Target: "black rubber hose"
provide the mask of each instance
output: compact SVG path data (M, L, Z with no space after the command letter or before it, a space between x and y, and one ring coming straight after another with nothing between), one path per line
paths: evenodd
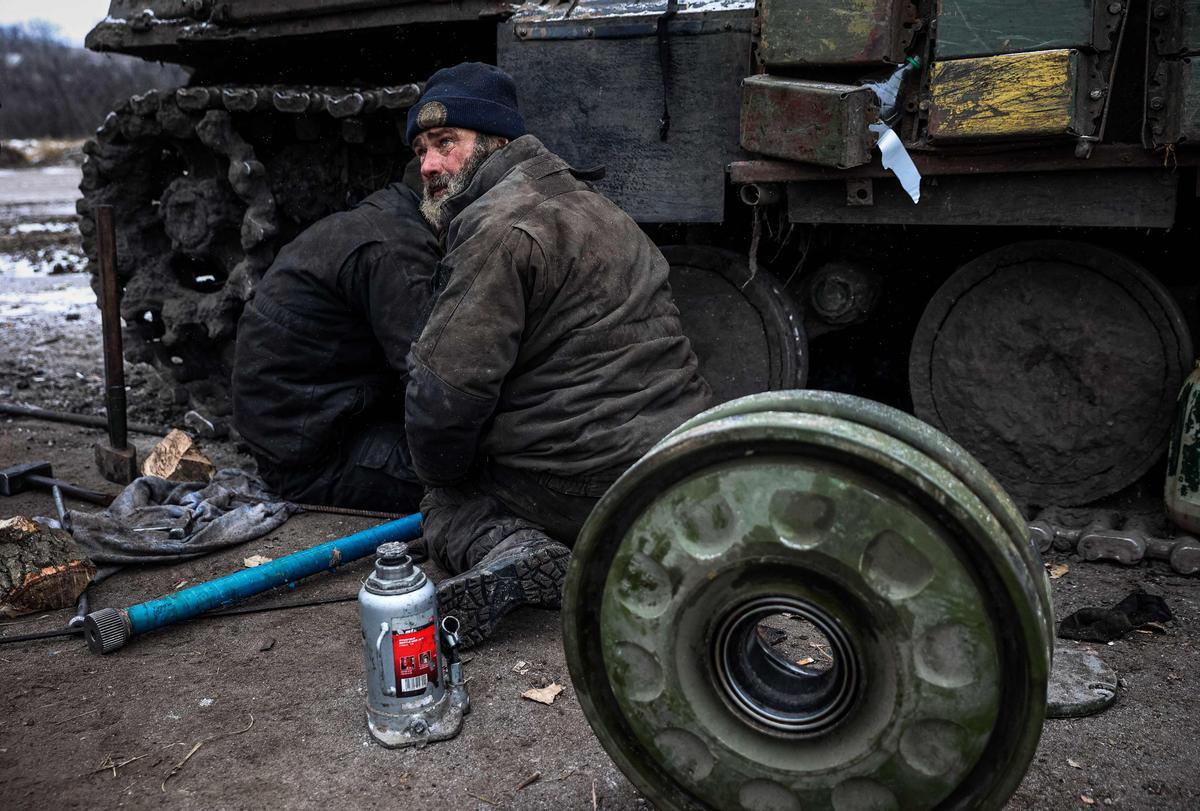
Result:
M254 606L226 609L199 615L192 619L203 619L245 614L259 613L346 602L357 600L358 596L356 592L354 595L314 599L264 606ZM0 637L0 644L16 643L83 634L83 628L40 632L20 635Z
M17 643L65 636L78 635L82 635L83 631L82 627L77 629L71 628L53 631L39 632L21 635L0 637L0 644Z

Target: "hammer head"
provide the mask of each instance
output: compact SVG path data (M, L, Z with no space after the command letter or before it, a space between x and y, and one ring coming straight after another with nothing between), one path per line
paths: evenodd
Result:
M103 442L94 445L94 452L96 464L99 471L106 480L121 484L129 484L138 475L137 470L136 450L132 444L122 449L115 448Z
M28 481L28 477L35 476L52 477L52 467L50 462L39 461L14 466L0 470L0 496L12 496L30 489L34 486Z

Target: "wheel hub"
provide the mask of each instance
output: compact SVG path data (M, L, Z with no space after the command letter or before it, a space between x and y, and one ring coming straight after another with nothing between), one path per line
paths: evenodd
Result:
M731 611L717 624L711 648L712 663L718 685L727 701L750 721L784 733L799 735L821 732L834 726L845 716L860 685L857 653L833 616L819 605L784 595L749 600ZM813 668L810 657L794 661L778 653L764 637L762 622L776 615L806 621L828 642L832 664L828 669Z

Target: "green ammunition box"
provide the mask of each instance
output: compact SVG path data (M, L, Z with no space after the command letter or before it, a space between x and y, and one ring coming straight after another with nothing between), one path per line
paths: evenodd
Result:
M844 64L868 65L903 62L905 46L911 41L911 3L899 0L760 0L758 8L761 29L759 55L763 62L772 66L831 65Z
M878 116L877 99L866 87L766 76L754 76L745 79L743 86L741 121L741 146L750 151L781 158L843 168L869 163L874 136L867 128Z

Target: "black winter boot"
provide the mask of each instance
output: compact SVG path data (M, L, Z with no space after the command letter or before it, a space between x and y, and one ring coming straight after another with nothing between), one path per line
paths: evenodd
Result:
M459 638L461 647L469 648L489 637L500 620L514 609L526 605L548 608L559 608L570 552L569 548L537 532L522 531L501 542L471 569L441 582L437 589L440 617L455 616L460 622Z

